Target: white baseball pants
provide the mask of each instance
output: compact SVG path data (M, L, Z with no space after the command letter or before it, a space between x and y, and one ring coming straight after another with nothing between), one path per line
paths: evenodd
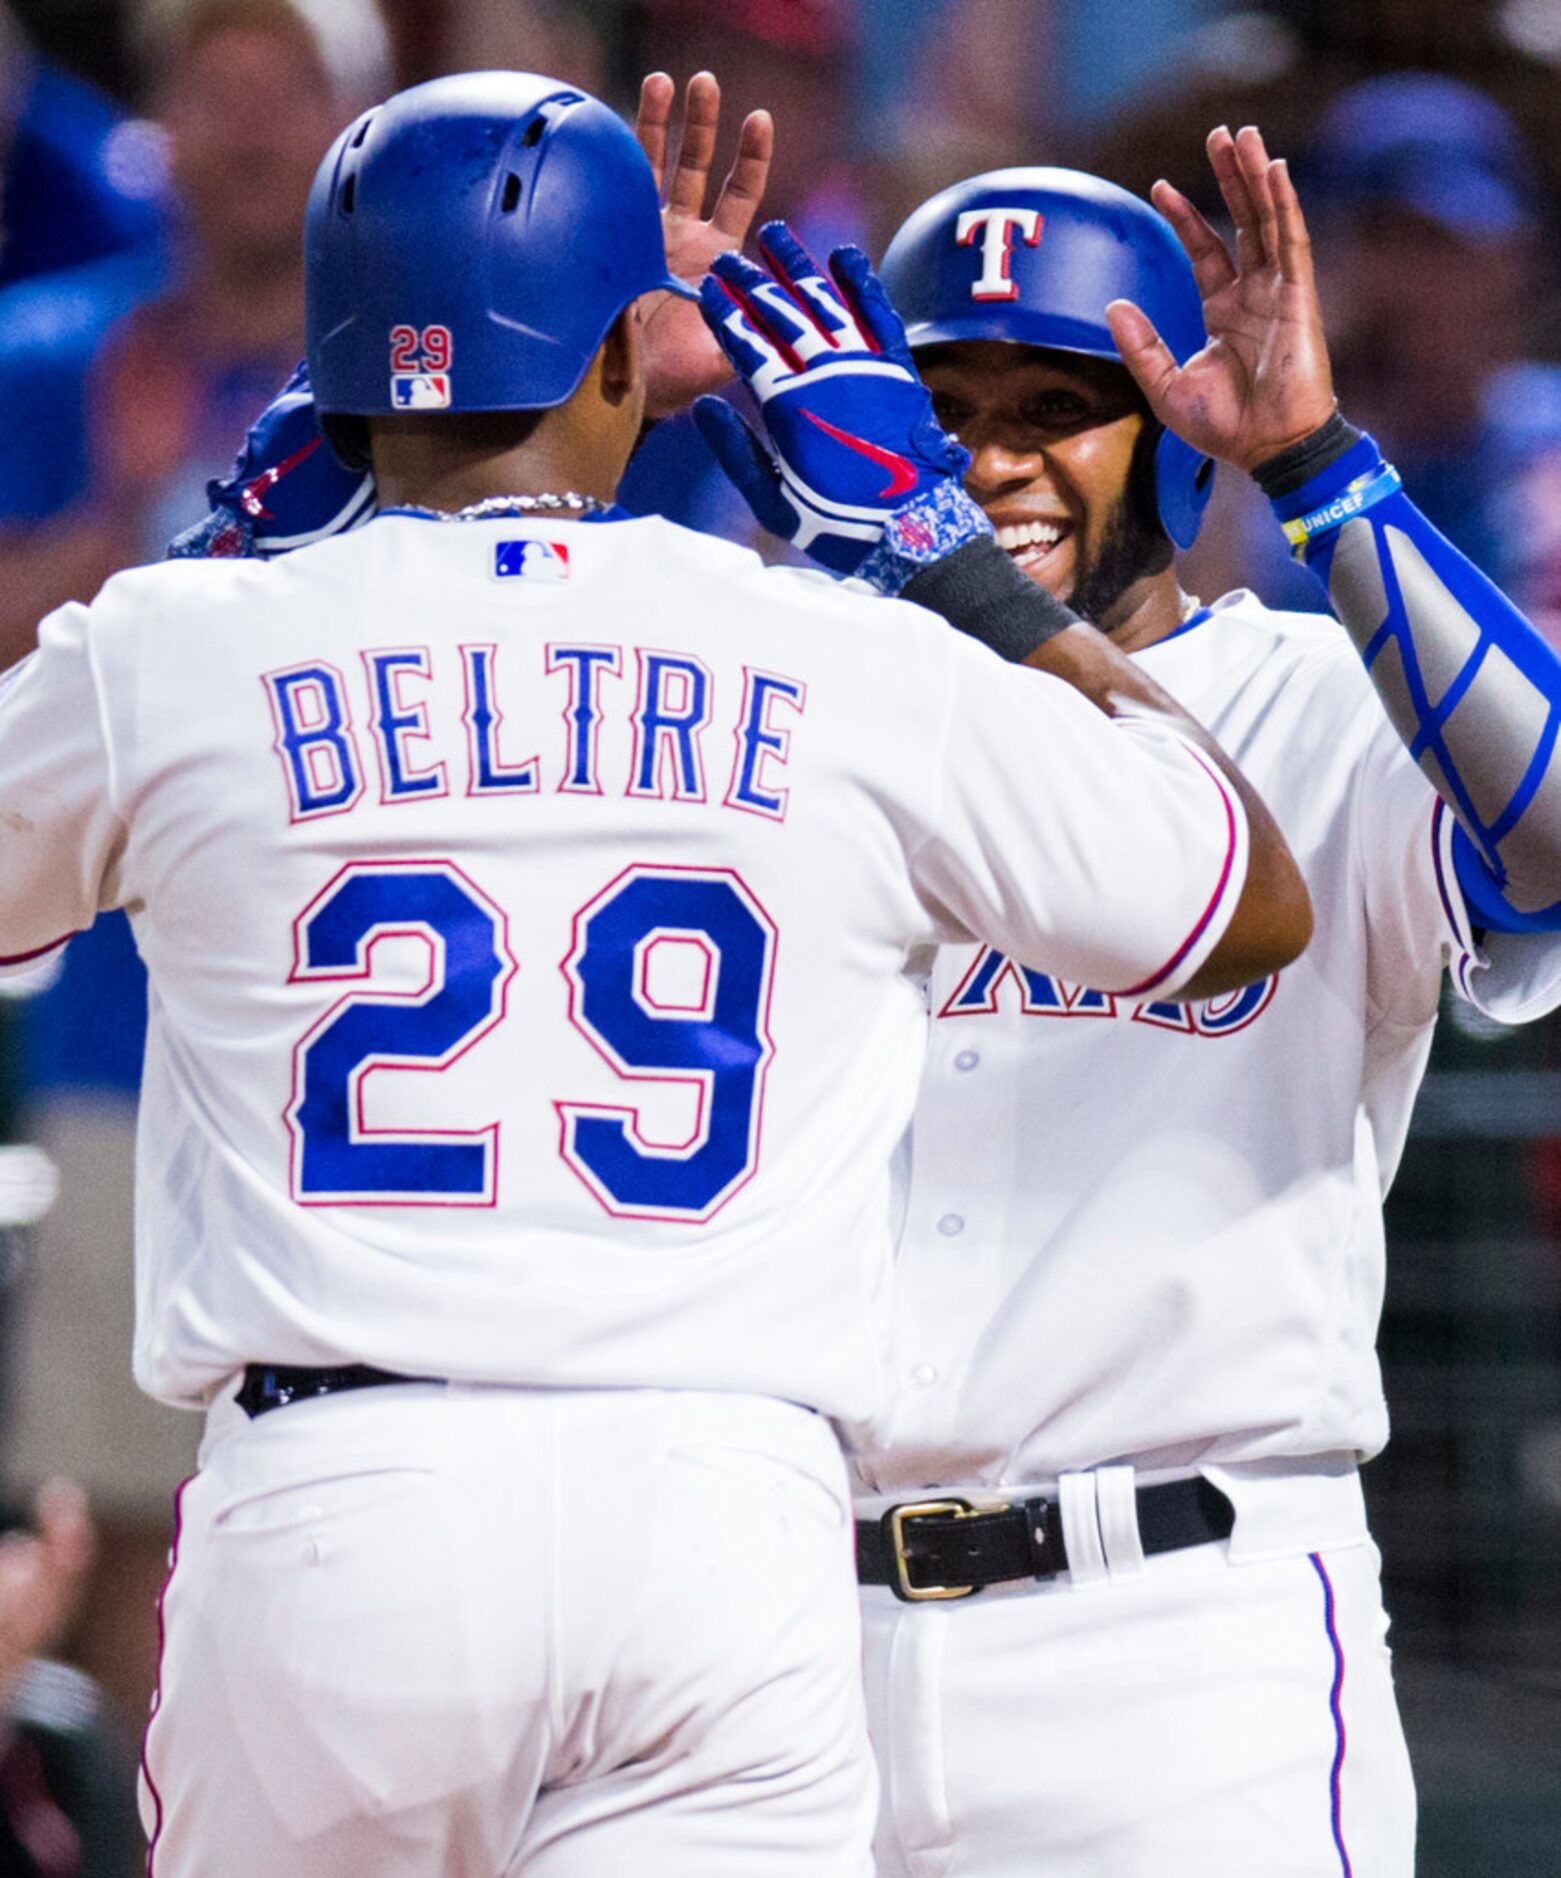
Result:
M1415 1813L1412 1778L1395 1703L1376 1549L1364 1533L1352 1544L1234 1564L1226 1541L1148 1558L1129 1574L989 1590L956 1603L906 1605L879 1587L862 1592L870 1727L881 1766L882 1804L876 1848L878 1878L1413 1878Z
M165 1646L142 1783L155 1878L826 1878L869 1878L875 1782L862 1711L858 1617L843 1465L826 1421L789 1403L753 1397L640 1391L560 1392L413 1384L373 1388L279 1408L250 1422L229 1403L214 1409L200 1471L183 1489L175 1562L163 1606Z

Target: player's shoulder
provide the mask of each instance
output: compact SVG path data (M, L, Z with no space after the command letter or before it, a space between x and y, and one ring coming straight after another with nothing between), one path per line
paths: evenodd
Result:
M1270 686L1303 687L1364 698L1374 695L1360 656L1342 624L1330 613L1272 608L1247 589L1231 592L1212 604L1186 635L1190 648L1217 659L1228 670L1250 670Z
M172 558L124 570L107 581L90 607L95 625L120 631L153 630L166 635L186 620L198 622L208 634L229 618L241 621L252 607L271 609L289 605L307 588L360 583L378 558L369 528L359 528L278 555Z
M276 585L275 569L283 563L254 558L211 558L207 559L171 559L124 569L110 577L91 604L94 616L117 621L152 620L188 609L198 611L251 590L260 591Z
M662 517L644 517L638 523L645 546L659 559L680 559L696 563L712 578L746 587L780 605L792 604L811 608L832 607L850 611L877 598L863 585L841 579L818 568L793 564L766 562L756 549L726 537L707 534Z
M828 615L832 620L870 632L884 631L947 634L950 630L940 617L908 600L884 596L860 580L840 578L821 569L785 565L768 567L763 570L770 591L786 604Z
M706 536L671 522L662 522L666 541L698 563L711 583L729 583L754 612L745 614L745 624L764 613L785 618L792 631L820 633L837 645L859 639L865 649L873 650L891 641L904 652L913 646L946 648L948 641L960 639L940 617L909 601L887 598L863 583L815 568L787 563L766 563L756 551L722 538Z
M172 560L124 569L109 578L84 612L83 619L88 638L100 647L148 639L167 644L177 638L182 622L206 622L206 629L230 607L237 594L263 580L265 563L249 560Z
M1291 657L1325 656L1331 649L1347 644L1338 621L1327 612L1272 608L1249 589L1237 589L1219 598L1206 609L1208 623L1219 633L1284 648Z

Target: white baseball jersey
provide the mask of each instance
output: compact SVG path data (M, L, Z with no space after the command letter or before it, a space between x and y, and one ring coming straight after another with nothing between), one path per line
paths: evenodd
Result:
M1388 723L1352 644L1331 619L1273 612L1239 591L1138 656L1143 668L1214 732L1270 805L1309 883L1316 925L1309 951L1276 978L1204 1004L1107 995L1084 980L1022 970L996 947L944 951L932 976L929 1064L912 1131L896 1281L892 1411L861 1440L857 1484L868 1493L962 1483L1037 1482L1118 1460L1148 1470L1307 1455L1374 1454L1388 1427L1374 1345L1385 1271L1380 1202L1395 1169L1429 1048L1444 965L1465 997L1508 1022L1561 1004L1561 939L1473 942L1448 859L1452 822Z
M363 1363L459 1381L751 1390L858 1418L874 1404L882 1367L891 1149L914 1103L927 1021L908 963L917 948L981 936L1071 982L1106 983L1142 998L1194 972L1221 935L1245 877L1245 820L1204 757L1157 723L1108 722L1060 681L1013 671L918 608L872 600L651 518L587 526L497 519L451 525L395 514L274 563L175 563L118 576L90 608L63 608L0 697L0 955L33 954L111 906L128 910L152 983L138 1163L138 1379L165 1401L201 1404L246 1362Z

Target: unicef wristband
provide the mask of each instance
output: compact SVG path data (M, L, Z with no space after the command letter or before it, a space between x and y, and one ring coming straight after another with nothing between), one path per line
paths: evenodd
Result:
M1251 472L1271 502L1297 560L1305 563L1314 544L1401 490L1401 478L1392 466L1385 464L1374 438L1353 428L1337 412L1316 433Z
M1334 530L1395 494L1403 487L1401 477L1393 466L1381 463L1376 470L1353 478L1338 495L1302 515L1283 521L1282 525L1294 558L1304 562L1311 541Z

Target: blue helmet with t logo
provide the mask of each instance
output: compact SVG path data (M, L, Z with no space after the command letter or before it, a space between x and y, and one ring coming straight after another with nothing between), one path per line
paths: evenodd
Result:
M1106 180L1064 168L1037 167L996 170L950 187L920 206L897 231L882 260L879 274L904 321L912 349L968 340L996 340L1119 361L1104 313L1110 300L1131 299L1148 315L1180 364L1208 344L1199 294L1188 259L1169 223L1147 203ZM1166 430L1155 448L1155 486L1160 523L1174 544L1185 549L1195 539L1212 485L1214 463Z

